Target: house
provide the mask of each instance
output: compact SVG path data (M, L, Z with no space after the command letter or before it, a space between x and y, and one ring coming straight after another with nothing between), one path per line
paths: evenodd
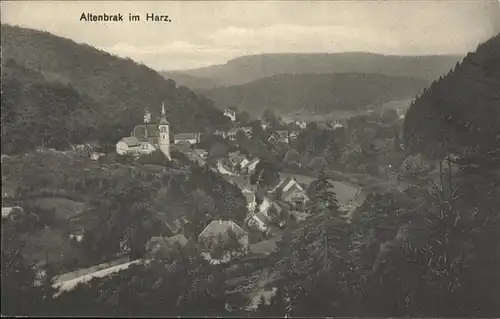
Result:
M85 234L83 227L80 228L74 231L69 234L69 239L72 240L76 241L78 243L82 242L82 241L84 237L84 232Z
M290 176L278 182L278 184L271 192L281 200L288 203L292 204L295 208L299 210L303 209L304 205L308 201L308 197L304 189L297 181L294 177Z
M225 131L216 131L214 134L218 135L230 140L234 141L238 132L242 132L246 135L247 139L252 137L252 128L250 127L235 127L237 128L233 128L228 131L224 132Z
M261 126L263 130L267 130L271 125L271 123L269 121L265 120L264 119L261 123Z
M131 137L125 137L119 140L116 145L116 150L117 154L122 155L130 154L137 156L151 153L156 150L160 150L167 158L169 160L171 160L170 149L170 134L169 123L166 118L165 106L162 104L161 116L159 124L150 124L151 115L147 110L144 119L145 125L137 125L131 133Z
M223 161L219 160L218 160L216 164L216 168L218 173L222 174L224 176L234 176L236 175L232 170L231 168L224 165Z
M7 218L15 219L19 214L23 214L24 212L23 208L19 206L14 206L12 207L2 207L2 213L1 211L2 217L2 219Z
M227 133L228 132L224 131L217 129L213 134L213 135L220 136L224 138L226 138Z
M246 166L246 170L248 174L252 174L255 170L257 165L260 161L261 160L257 158L253 158Z
M247 203L247 208L250 214L254 215L252 214L255 212L256 206L256 197L254 192L252 191L248 191L248 190L246 191L242 191Z
M290 142L296 140L298 137L300 133L300 131L296 130L291 130L293 131L289 131L289 140Z
M250 161L247 159L246 155L242 154L239 152L231 152L228 157L228 161L233 171L239 171L243 168L241 167L247 166Z
M254 209L254 213L250 215L250 217L247 222L249 226L253 226L257 227L260 231L267 231L270 224L276 217L271 215L271 207L279 214L282 209L278 204L273 201L271 201L268 197L264 197L262 201L256 209Z
M223 115L229 117L232 122L235 122L236 120L236 111L234 110L235 109L229 108L225 110L224 111Z
M301 120L296 120L293 122L293 126L294 125L298 127L303 130L306 129L307 125L307 123L305 121Z
M250 162L250 160L249 159L245 157L238 165L239 165L239 170L242 171L246 171L247 167Z
M177 144L183 142L187 142L191 144L191 145L198 144L200 141L200 137L201 137L200 133L179 133L174 135L174 144Z
M278 130L276 131L271 133L269 139L269 141L274 142L284 143L288 143L290 142L289 133L287 130Z
M231 221L214 220L199 234L198 239L203 251L202 256L212 263L222 263L230 261L233 256L244 254L248 251L248 233L235 223Z
M99 160L100 157L105 155L104 153L94 152L93 151L90 155L90 159L93 161L95 161Z
M251 138L252 136L252 127L241 127L240 130L244 132L248 138Z

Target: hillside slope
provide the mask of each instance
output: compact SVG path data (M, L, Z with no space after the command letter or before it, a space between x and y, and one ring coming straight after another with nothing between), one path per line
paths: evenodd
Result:
M290 112L304 110L323 113L338 110L358 110L370 104L400 99L411 98L422 91L427 85L427 81L421 79L406 77L393 77L377 74L369 74L349 73L347 74L283 74L270 77L239 86L235 86L218 88L204 92L219 108L226 108L232 106L256 115L270 107L279 112Z
M175 81L179 85L185 86L196 91L201 90L206 90L214 88L218 86L216 81L212 80L212 79L194 76L189 75L176 72L160 71L160 74L167 79L171 79Z
M135 124L142 122L144 110L149 109L155 117L159 116L161 103L164 101L167 108L167 115L174 131L198 131L211 126L226 125L227 119L212 104L208 99L198 96L185 87L177 87L174 81L166 79L154 71L129 59L122 59L84 44L77 44L71 40L55 36L50 33L6 25L2 25L2 80L3 84L2 103L2 139L18 146L25 137L33 138L29 145L41 144L42 140L31 131L26 131L26 126L44 124L44 135L60 137L72 121L86 122L76 127L78 136L84 136L90 132L93 138L100 138L110 143L114 143L121 137L129 134ZM59 138L55 146L62 143ZM39 126L33 131L42 130ZM49 116L45 119L44 112ZM72 133L67 136L72 139ZM27 118L33 119L27 122Z
M265 54L240 57L229 61L225 64L183 71L167 72L168 76L175 80L181 75L186 75L213 80L217 86L223 86L238 85L279 74L294 73L298 74L311 73L376 73L391 76L415 77L431 81L446 73L462 57L456 56L394 56L369 53L340 53L308 54L284 53L280 54ZM193 86L192 89L203 88Z
M413 153L423 152L430 156L442 154L446 150L457 152L472 148L481 147L487 148L500 147L500 34L478 46L476 51L468 54L461 63L457 63L456 67L445 76L435 82L417 98L408 110L405 122L404 137L407 149Z

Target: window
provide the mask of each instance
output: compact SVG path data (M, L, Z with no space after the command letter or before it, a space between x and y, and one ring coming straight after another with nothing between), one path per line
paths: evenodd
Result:
M160 128L160 132L163 133L167 133L167 128L163 126L163 127Z

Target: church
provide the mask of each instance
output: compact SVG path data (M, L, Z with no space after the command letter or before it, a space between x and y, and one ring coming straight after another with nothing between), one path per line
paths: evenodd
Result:
M164 104L162 103L161 117L159 124L150 124L151 118L151 114L147 111L144 117L144 125L137 125L132 132L130 137L125 137L118 141L116 145L116 152L120 155L130 154L136 156L145 155L150 154L156 150L160 151L165 155L168 160L171 160L170 147L170 126L167 120Z

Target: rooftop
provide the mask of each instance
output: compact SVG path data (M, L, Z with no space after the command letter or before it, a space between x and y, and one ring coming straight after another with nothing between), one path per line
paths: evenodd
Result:
M227 233L230 229L238 235L244 235L247 233L242 228L232 221L215 220L210 223L199 235L199 237L214 237L220 235L218 234L223 234Z
M199 134L200 133L195 133L191 132L189 133L179 133L174 135L174 139L194 139L198 138Z

